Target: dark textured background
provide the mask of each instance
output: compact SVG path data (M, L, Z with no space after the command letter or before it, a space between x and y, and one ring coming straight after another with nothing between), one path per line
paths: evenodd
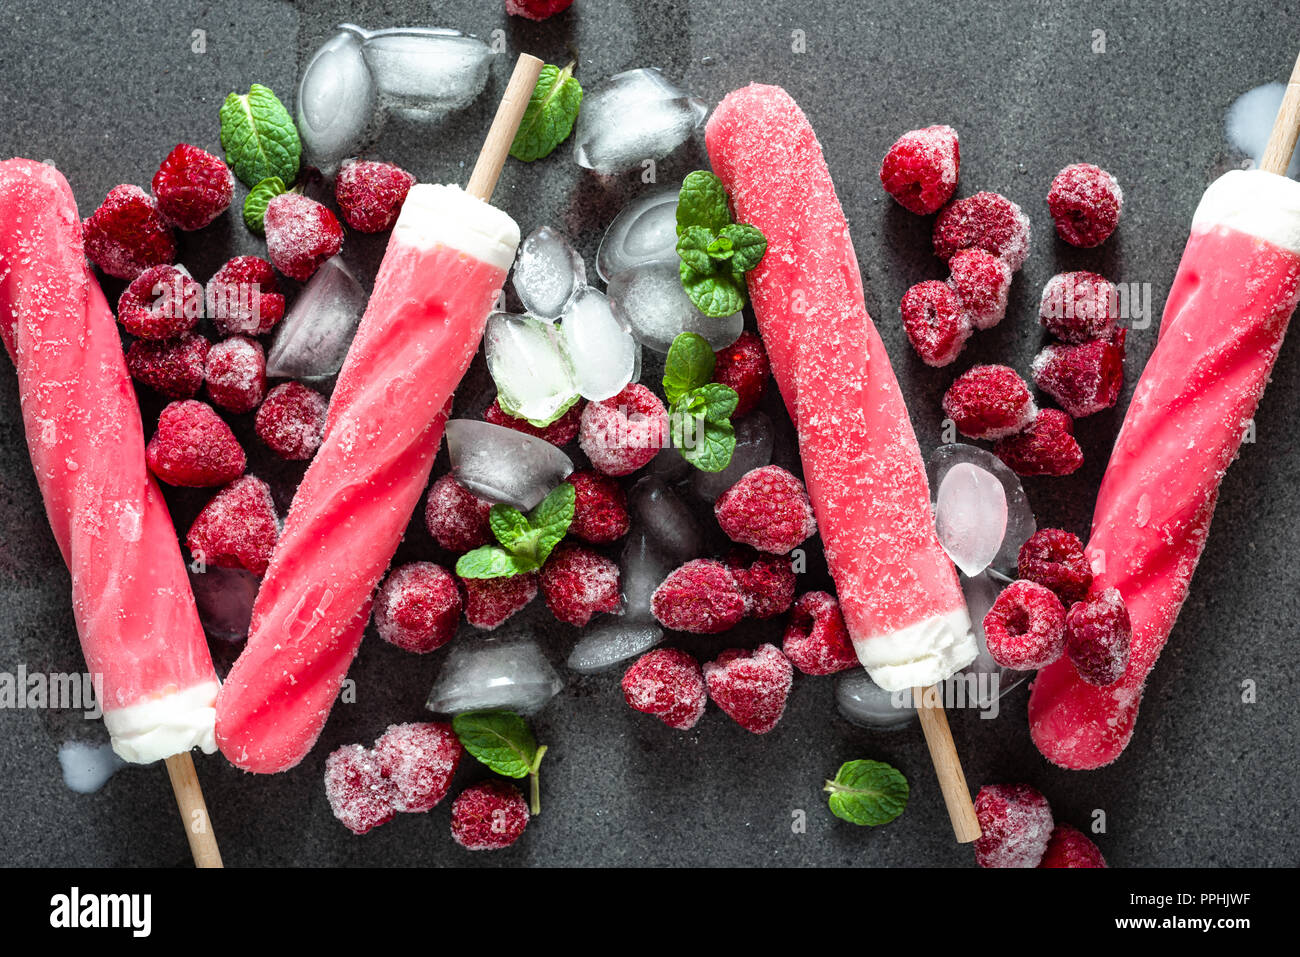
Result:
M1005 361L1025 370L1042 338L1032 316L1041 284L1060 268L1096 268L1115 279L1152 283L1159 311L1201 190L1220 171L1241 161L1223 142L1223 112L1241 91L1286 76L1298 47L1292 19L1278 4L999 3L990 11L973 4L588 0L544 25L506 19L498 1L358 3L67 3L9 0L0 9L0 154L53 160L70 180L85 216L117 182L147 184L161 157L180 140L218 148L217 109L226 92L263 81L291 102L298 68L341 20L368 25L449 25L484 36L503 28L510 47L557 61L576 53L585 85L624 68L656 65L710 102L751 79L785 85L816 126L853 229L869 300L905 390L923 448L939 441L939 396L957 372L978 361ZM353 669L360 703L337 707L318 747L298 769L273 777L249 777L213 755L196 761L228 864L970 865L971 849L954 845L919 730L877 735L853 728L835 714L831 679L798 678L785 719L770 736L752 737L713 708L692 732L680 735L623 705L614 675L574 679L535 721L550 750L544 771L545 813L508 853L471 856L449 840L447 803L355 839L332 819L320 784L324 757L343 742L371 742L390 721L417 720L442 655L406 656L369 637ZM1115 767L1085 774L1048 767L1027 736L1024 686L1007 696L999 720L951 714L971 784L1025 780L1043 789L1059 818L1085 828L1095 808L1106 811L1108 830L1096 839L1114 866L1295 864L1300 843L1288 821L1298 799L1290 764L1300 741L1291 695L1300 567L1295 561L1297 350L1285 349L1257 420L1257 438L1225 481L1210 543L1177 629L1151 680L1134 741ZM1007 321L976 337L953 368L929 371L910 352L897 321L897 301L910 283L943 275L928 249L928 225L889 202L875 178L880 156L902 130L937 122L952 123L962 133L962 193L994 188L1019 202L1034 221L1033 252L1014 283ZM162 767L127 768L93 796L65 789L55 754L64 739L104 740L103 729L59 712L0 713L0 864L184 864L187 848ZM0 371L0 670L81 670L66 576L45 521L25 450L14 376ZM508 166L496 196L525 232L548 221L573 236L590 261L603 228L623 201L642 188L633 174L602 183L574 165L568 145L542 163ZM431 181L464 181L514 57L500 56L481 100L443 125L422 129L393 123L376 151ZM1055 171L1079 159L1099 163L1119 176L1127 198L1121 229L1100 251L1076 251L1055 240L1043 198ZM1097 483L1134 380L1155 342L1155 326L1129 335L1128 387L1119 408L1079 423L1088 463L1076 476L1026 483L1040 522L1085 534ZM884 829L858 829L829 815L819 786L845 759L887 759L908 774L914 791L907 814ZM205 232L185 235L181 257L201 280L234 252L261 252L233 212ZM344 253L368 287L385 239L350 234ZM702 164L700 144L659 165L665 183ZM276 482L282 506L295 474L255 455L253 467ZM573 642L572 629L550 626L543 640L558 665ZM185 528L204 497L171 496L178 525ZM438 557L421 529L403 546L402 557ZM483 401L481 367L464 391L464 402ZM1239 684L1258 682L1258 704L1239 704ZM739 635L745 644L775 637L775 625ZM192 30L206 30L207 53L190 52ZM807 810L807 833L791 833L792 812ZM791 53L792 30L806 31L807 53ZM682 642L708 654L733 640ZM1106 31L1106 53L1091 52L1093 30ZM454 787L482 775L469 760ZM213 646L223 672L235 649Z

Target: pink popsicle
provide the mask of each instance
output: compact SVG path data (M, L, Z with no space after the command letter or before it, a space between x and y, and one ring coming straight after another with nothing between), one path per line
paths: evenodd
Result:
M29 451L53 533L70 572L75 619L89 673L100 676L104 717L115 751L127 761L146 763L199 747L214 752L213 722L218 683L195 607L174 527L162 496L146 468L142 423L113 315L86 263L75 201L64 177L50 166L16 158L0 164L0 335L16 367Z
M1262 171L1230 171L1211 185L1203 197L1165 307L1158 342L1136 388L1101 484L1087 551L1095 571L1094 589L1117 587L1127 604L1133 627L1133 646L1126 674L1113 686L1101 688L1083 682L1064 659L1039 672L1032 689L1029 708L1031 736L1047 759L1070 769L1092 769L1111 763L1122 753L1132 735L1144 684L1173 627L1207 537L1222 477L1236 455L1268 380L1300 291L1300 183Z

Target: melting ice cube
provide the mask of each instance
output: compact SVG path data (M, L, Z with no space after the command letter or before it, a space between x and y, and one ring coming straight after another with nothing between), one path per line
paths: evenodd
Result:
M534 641L520 638L500 637L457 641L444 663L426 702L427 709L439 714L455 714L475 710L504 709L523 714L534 714L563 688L563 682Z
M398 28L370 31L351 25L344 25L362 38L361 49L384 103L395 110L411 114L438 115L468 106L483 90L487 82L492 52L483 41L455 30L440 28Z
M300 292L292 307L279 326L267 356L267 375L271 377L302 378L329 377L339 372L365 309L368 298L360 285L341 259L336 256L322 264Z
M59 747L58 757L65 785L76 793L89 794L100 790L110 777L127 764L113 751L110 743L94 744L78 741L66 741Z
M612 277L631 267L658 259L674 258L677 240L676 217L678 189L652 192L637 198L623 207L608 227L597 252L596 269L601 279L608 283Z
M582 286L565 307L560 330L561 346L571 368L579 392L588 400L599 401L616 396L632 379L636 372L637 344L615 317L606 296L591 287Z
M997 457L987 450L962 443L939 445L926 460L931 495L935 497L948 471L959 464L966 463L973 465L997 478L1003 487L1006 501L1006 527L1000 548L989 566L999 572L1015 577L1020 547L1037 531L1033 513L1018 476Z
M624 621L629 622L654 622L651 610L651 599L654 592L673 569L683 562L676 559L676 554L662 547L641 528L634 528L625 543L620 560L620 579L624 603Z
M1008 514L1006 494L1001 483L989 472L968 462L961 462L948 469L940 481L934 505L936 528L940 543L958 567L967 575L977 575L989 565L999 552L1006 530Z
M547 225L535 230L524 239L520 246L512 277L512 285L525 309L536 318L552 321L560 316L566 304L576 291L586 283L586 267L581 257L572 247L565 237Z
M620 272L609 281L607 293L615 314L642 346L666 355L675 337L683 332L699 333L715 351L732 344L743 330L743 314L739 312L727 317L715 318L704 315L682 289L678 261L674 253L673 258L641 263Z
M696 470L692 478L692 486L696 494L707 501L712 502L733 485L747 472L770 464L774 442L774 427L770 417L756 410L735 423L736 447L730 462L722 471L713 473Z
M303 72L298 88L296 103L296 121L307 163L331 173L342 159L354 154L377 133L378 123L376 90L362 52L360 36L350 30L342 30L317 50Z
M854 669L844 672L836 679L835 696L838 710L850 722L861 727L877 730L894 730L907 726L915 719L916 713L912 705L910 689L899 693L896 703L893 693L884 690L874 683L866 671Z
M567 664L570 669L582 674L591 674L605 670L644 653L663 640L663 629L653 622L641 623L621 619L614 622L586 631L570 653Z
M448 422L445 431L452 472L458 482L475 494L493 502L510 504L524 511L532 509L573 470L573 463L562 451L544 440L504 427L476 420L457 419Z
M638 480L629 493L629 504L634 520L641 525L651 545L661 553L675 567L702 555L705 549L705 533L686 503L657 476L650 475Z
M625 71L610 77L585 95L574 132L574 156L579 165L603 174L617 173L634 168L646 160L662 159L683 143L703 121L708 111L706 103L678 88L656 67Z
M551 325L531 317L494 313L487 320L484 337L487 366L497 387L498 397L514 414L537 421L549 421L574 403L579 394L570 363L561 350L559 332Z

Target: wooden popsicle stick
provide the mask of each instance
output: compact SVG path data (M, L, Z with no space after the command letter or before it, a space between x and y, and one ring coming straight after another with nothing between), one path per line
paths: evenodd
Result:
M196 867L203 868L222 868L223 864L202 791L190 753L184 752L166 758L165 762L183 824L185 828Z
M469 180L466 192L484 201L489 202L523 116L544 64L542 60L528 54L521 54L517 61Z
M1267 172L1284 176L1290 163L1300 130L1300 57L1298 57L1289 80L1259 168Z
M913 699L957 841L961 843L969 843L979 838L982 832L974 811L970 793L942 704L942 685L935 685L928 688L912 688Z

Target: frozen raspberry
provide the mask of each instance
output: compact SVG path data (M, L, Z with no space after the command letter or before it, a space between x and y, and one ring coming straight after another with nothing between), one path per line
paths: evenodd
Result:
M1052 334L1066 342L1079 343L1111 336L1118 317L1118 294L1113 284L1097 273L1086 271L1073 271L1054 275L1044 287L1040 302L1039 318L1042 325Z
M262 345L248 337L236 336L213 345L207 353L205 372L208 395L214 405L233 413L245 413L254 410L262 400L266 390L266 361Z
M1080 601L1087 595L1093 579L1092 571L1079 538L1069 531L1044 527L1039 530L1021 546L1018 556L1018 578L1035 582L1051 590L1067 605Z
M963 435L978 439L995 440L1023 430L1038 412L1027 384L1016 371L1004 365L976 365L961 375L950 385L942 400L942 410Z
M456 579L449 571L431 562L415 562L399 566L390 573L380 589L374 603L373 618L376 629L381 639L401 649L416 653L427 653L443 646L454 637L461 617L462 601Z
M785 555L816 532L816 522L804 484L795 475L778 466L770 465L749 471L715 502L715 513L722 529L732 540L772 554Z
M391 820L395 814L393 804L397 791L391 780L383 775L373 752L354 743L338 749L325 760L325 792L334 816L354 834L361 835Z
M826 592L814 591L803 594L795 604L784 633L783 652L798 669L808 675L828 675L856 666L859 662L847 630L837 599Z
M1111 686L1125 674L1130 655L1132 634L1129 614L1120 592L1112 587L1073 605L1066 616L1066 652L1077 673L1085 682L1102 687Z
M505 0L505 10L508 15L520 16L535 21L541 21L565 10L572 4L573 0Z
M1048 475L1059 476L1071 474L1083 465L1083 453L1073 435L1073 422L1066 413L1053 409L1042 409L1023 432L997 441L992 451L1020 476Z
M747 608L745 595L730 570L721 562L697 558L671 572L654 592L651 601L651 610L657 620L666 627L674 630L702 634L720 633L736 625L745 615Z
M209 347L208 339L193 333L185 333L179 339L166 341L138 340L131 343L126 354L126 365L132 378L171 399L184 399L194 397L203 383L205 362Z
M989 654L1002 666L1016 670L1028 670L1042 668L1060 658L1065 648L1065 607L1051 590L1034 582L1021 579L1009 584L997 598L983 622Z
M378 233L393 228L407 194L417 180L412 174L394 164L377 161L351 161L343 164L338 172L335 185L336 201L346 223L353 228L365 233Z
M247 474L221 490L201 511L190 528L186 538L186 545L193 557L211 566L244 569L260 577L266 571L279 535L274 504L269 486L263 480Z
M766 643L751 652L740 649L730 649L723 652L713 661L705 664L703 670L709 695L726 714L747 730L756 734L763 734L772 730L782 716L793 680L793 668L789 660L772 644Z
M1050 344L1041 351L1031 364L1032 375L1037 386L1057 401L1068 414L1075 418L1084 417L1114 406L1123 385L1124 346L1127 329L1116 329L1110 339L1100 339L1076 345Z
M565 480L575 488L575 505L574 516L569 528L569 534L593 544L608 544L622 537L628 532L630 525L626 494L618 483L612 478L590 469L574 471Z
M653 460L666 441L668 433L668 414L663 402L644 385L630 384L616 396L599 402L589 402L582 413L580 423L580 446L595 468L608 475L620 476L630 474Z
M946 262L958 251L969 248L978 248L1003 258L1014 273L1020 268L1028 254L1030 238L1030 221L1017 204L994 192L985 191L949 204L937 217L933 233L933 244L936 255Z
M104 202L83 224L84 247L86 256L106 274L123 280L133 280L149 267L174 263L177 251L173 229L158 210L155 201L140 188L132 185L119 185L110 190Z
M629 668L622 679L623 695L628 705L639 712L655 715L671 728L684 731L692 728L703 714L707 703L706 687L702 670L696 659L686 652L676 649L656 649L644 655Z
M729 553L726 563L745 596L749 612L753 617L761 619L771 618L788 610L793 602L796 588L796 578L789 559L777 556L761 554L750 549L736 548Z
M529 808L522 794L515 785L503 781L491 780L466 789L454 801L451 810L451 833L456 842L471 851L504 849L514 843L523 833L529 821Z
M305 281L311 277L322 263L340 252L343 242L343 231L337 219L327 207L303 195L292 193L283 193L273 198L267 206L264 221L268 254L274 267L290 278Z
M1104 858L1094 843L1082 832L1068 824L1057 823L1052 832L1044 854L1038 866L1040 868L1107 868Z
M955 253L949 261L950 274L948 282L956 292L974 328L980 330L992 328L1004 318L1012 275L1012 270L1003 259L982 249L970 248Z
M904 330L911 345L923 362L932 367L940 367L951 363L961 351L972 331L971 320L953 287L942 281L932 280L917 284L908 289L901 301L901 313Z
M463 754L463 749L450 724L438 722L419 722L390 725L375 743L372 756L383 774L392 784L395 792L391 802L394 809L401 812L418 813L429 811L445 797Z
M224 485L239 477L245 469L246 461L244 452L229 427L208 404L194 400L183 400L170 403L160 413L157 430L147 445L147 460L150 470L162 481L172 485L187 487L204 487Z
M208 225L229 207L233 195L234 177L225 162L212 154L189 144L179 144L162 162L152 181L153 194L159 210L168 220L183 230L196 230Z
M486 544L492 539L488 518L492 504L475 496L448 474L434 481L427 498L425 516L427 530L440 546L454 552L466 552Z
M273 268L267 260L252 256L239 256L228 261L215 273L206 286L207 316L222 335L261 335L271 331L285 313L285 298L277 290Z
M162 265L152 267L139 274L122 293L118 302L118 320L131 335L150 340L172 339L192 330L203 314L204 293L201 285L186 273L174 266Z
M255 430L260 439L280 457L289 460L307 460L313 456L322 442L326 420L328 404L324 396L296 381L291 381L280 385L271 390L257 412L255 419Z
M565 543L556 548L548 558L540 573L540 584L546 604L558 620L579 627L585 626L596 613L616 613L621 606L620 575L619 566L613 561L587 548Z
M541 428L534 426L525 419L510 415L501 409L498 400L494 399L483 413L484 420L492 424L509 428L544 440L558 447L566 446L577 437L585 402L580 400L553 423Z
M1118 225L1123 203L1123 194L1116 177L1092 164L1073 164L1062 169L1053 180L1047 196L1047 203L1058 234L1064 240L1074 246L1088 248L1097 246L1106 240Z
M880 171L880 179L886 191L905 208L914 213L926 215L936 212L950 199L956 187L959 175L960 153L957 132L949 126L937 125L907 132L894 142L884 159Z
M984 868L1035 868L1042 860L1055 826L1048 801L1037 789L1025 784L991 785L981 788L973 804L983 835L974 842L976 864Z
M466 592L465 620L471 625L482 630L493 630L526 606L536 597L538 589L538 577L534 572L509 577L482 579L461 579Z
M733 420L743 417L755 408L763 395L770 372L770 364L761 340L755 333L745 331L733 344L715 352L716 362L712 381L728 386L737 392L739 399L737 406L732 416Z

